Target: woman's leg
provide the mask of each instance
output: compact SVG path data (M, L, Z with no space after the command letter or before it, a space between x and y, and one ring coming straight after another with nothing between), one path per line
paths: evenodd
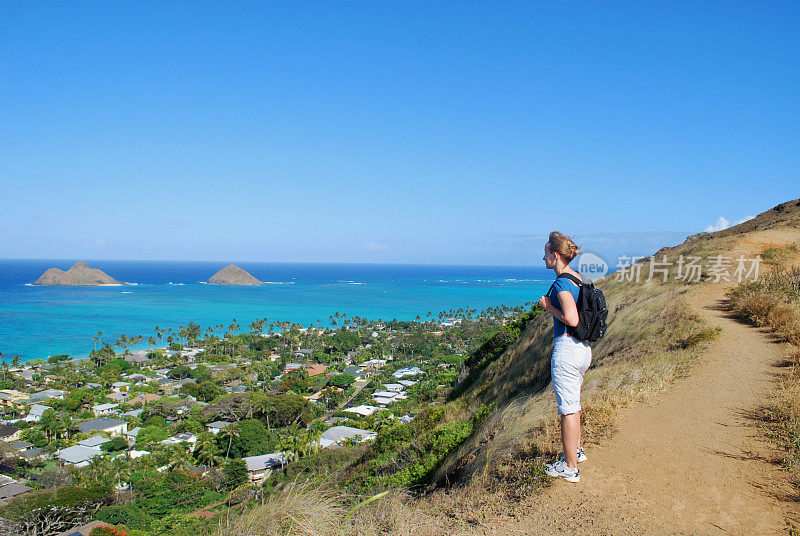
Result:
M581 414L580 410L576 412L577 416L577 448L576 450L580 448L581 444Z
M577 468L577 454L578 440L580 432L580 417L578 413L567 414L561 416L561 431L563 451L567 465L572 468Z

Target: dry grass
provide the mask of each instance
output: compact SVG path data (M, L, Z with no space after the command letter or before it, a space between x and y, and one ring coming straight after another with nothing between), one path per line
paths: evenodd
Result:
M767 327L781 340L800 346L800 268L796 267L788 270L779 270L765 276L761 281L742 284L735 288L728 294L731 311L740 318L755 325Z
M769 247L764 250L762 254L762 259L768 264L779 267L783 267L795 257L796 257L800 250L795 242L791 244L779 246Z
M793 345L794 351L785 364L786 371L780 381L774 398L759 411L760 418L767 426L767 433L784 453L783 464L790 473L790 480L796 492L795 500L800 502L800 269L793 268L788 270L777 270L767 275L759 282L740 285L729 293L729 305L734 314L747 321L769 329L780 339Z
M398 490L389 493L372 502L352 504L354 498L336 491L329 482L310 481L289 486L284 492L270 495L264 503L245 509L241 515L221 520L217 536L342 536L346 535L363 536L376 536L390 533L399 536L423 536L448 533L455 523L440 511L432 513L421 508L413 498Z

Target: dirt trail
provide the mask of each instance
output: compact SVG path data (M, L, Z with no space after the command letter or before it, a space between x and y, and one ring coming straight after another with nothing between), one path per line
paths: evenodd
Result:
M638 535L650 534L715 535L756 535L779 534L785 529L784 505L775 496L786 491L785 475L773 461L777 455L748 416L774 391L779 362L785 358L785 347L772 341L767 334L728 318L719 305L725 288L710 284L699 287L691 304L712 325L722 326L723 334L696 363L689 375L647 403L631 405L621 416L615 436L601 445L586 447L588 461L581 465L581 483L571 484L560 480L542 494L521 505L514 518L498 519L476 530L476 534L569 534Z

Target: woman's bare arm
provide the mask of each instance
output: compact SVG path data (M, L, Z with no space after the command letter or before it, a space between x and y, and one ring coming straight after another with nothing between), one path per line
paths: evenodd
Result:
M542 307L560 321L568 326L573 327L577 326L579 319L576 302L572 294L568 291L559 291L558 295L560 304L563 310L560 310L553 305L549 297L543 296L539 303Z

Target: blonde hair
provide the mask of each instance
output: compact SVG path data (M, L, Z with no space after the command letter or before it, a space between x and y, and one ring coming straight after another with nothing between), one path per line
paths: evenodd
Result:
M573 260L575 256L581 253L578 246L574 242L571 237L557 231L551 232L547 243L549 247L549 252L557 252L568 265Z

